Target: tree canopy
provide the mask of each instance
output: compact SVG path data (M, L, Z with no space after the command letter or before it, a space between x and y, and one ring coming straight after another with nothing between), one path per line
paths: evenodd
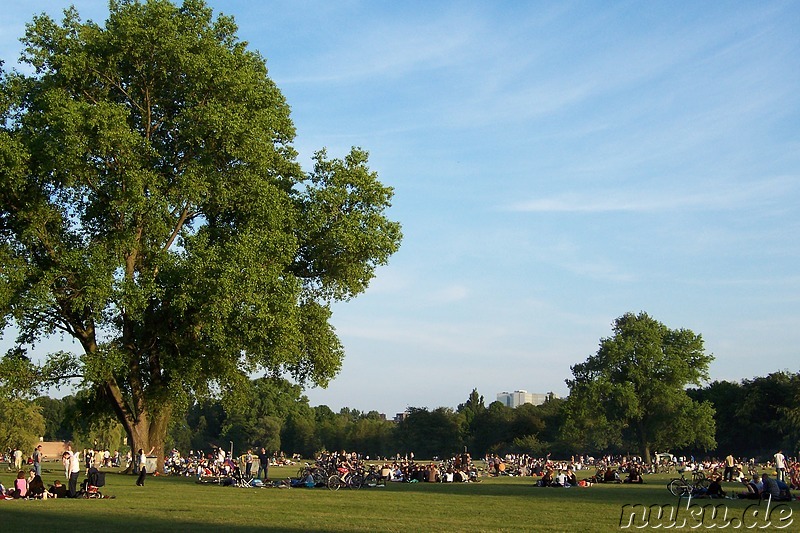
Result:
M393 193L368 166L368 153L356 147L342 159L330 159L323 148L315 155L313 171L302 171L292 144L295 132L285 98L268 75L264 59L237 38L233 18L214 15L202 0L187 0L179 7L166 0L112 1L105 26L82 21L74 8L66 10L61 24L42 14L26 27L22 59L34 73L0 72L0 326L19 328L18 346L28 346L55 332L78 340L82 354L55 353L43 367L25 370L41 383L73 377L110 404L135 447L162 447L171 413L195 396L238 387L253 372L292 376L297 382L324 385L339 371L344 351L330 323L332 301L351 299L366 289L376 270L400 247L400 226L386 217Z
M714 410L708 402L694 402L687 393L686 386L708 380L708 367L714 356L705 353L702 337L686 329L671 330L645 313L636 314L628 313L615 320L612 337L601 339L597 354L572 367L573 379L567 381L570 390L565 428L573 442L591 444L600 449L611 447L624 450L635 449L649 462L652 454L659 449L684 447L692 445L709 449L715 446Z

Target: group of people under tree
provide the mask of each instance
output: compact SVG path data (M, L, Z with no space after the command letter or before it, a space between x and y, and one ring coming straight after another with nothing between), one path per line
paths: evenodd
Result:
M26 499L42 499L64 497L74 498L78 496L78 478L82 470L79 452L72 450L72 445L67 443L66 448L61 457L65 475L68 482L66 486L58 479L47 490L41 475L41 463L43 458L41 444L37 446L32 457L31 468L27 477L24 470L19 470L12 487L8 488L1 485L3 498Z

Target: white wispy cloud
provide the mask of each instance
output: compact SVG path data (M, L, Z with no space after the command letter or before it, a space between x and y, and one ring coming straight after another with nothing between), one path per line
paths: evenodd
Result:
M797 176L780 176L750 183L740 184L720 184L715 187L686 192L680 191L663 191L609 190L596 190L577 193L569 192L510 204L506 209L510 211L521 212L601 213L608 212L631 212L635 213L686 210L730 210L783 198L787 192L797 191L799 182Z

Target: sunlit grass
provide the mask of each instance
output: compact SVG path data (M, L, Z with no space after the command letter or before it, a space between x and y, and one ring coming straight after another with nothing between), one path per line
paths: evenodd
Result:
M483 478L480 483L452 484L390 484L386 487L333 492L324 488L306 489L247 489L196 484L193 478L149 477L144 488L135 486L135 477L108 472L102 492L115 499L89 500L0 501L0 528L4 531L84 530L97 531L216 531L220 530L327 531L607 531L618 529L623 504L662 504L677 503L665 488L668 476L648 476L644 485L598 485L588 488L536 488L534 478ZM297 472L297 467L270 468L272 479L286 478ZM740 514L749 502L716 499ZM3 472L0 479L7 486L13 478ZM46 474L44 478L48 485L58 474ZM726 485L727 489L737 490L736 485Z

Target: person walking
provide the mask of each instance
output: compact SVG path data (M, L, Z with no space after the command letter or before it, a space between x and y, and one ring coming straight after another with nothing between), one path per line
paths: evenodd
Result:
M146 475L147 474L146 467L147 456L152 454L155 449L154 445L146 455L143 450L144 449L139 449L138 453L139 469L139 475L136 484L138 486L144 486Z

